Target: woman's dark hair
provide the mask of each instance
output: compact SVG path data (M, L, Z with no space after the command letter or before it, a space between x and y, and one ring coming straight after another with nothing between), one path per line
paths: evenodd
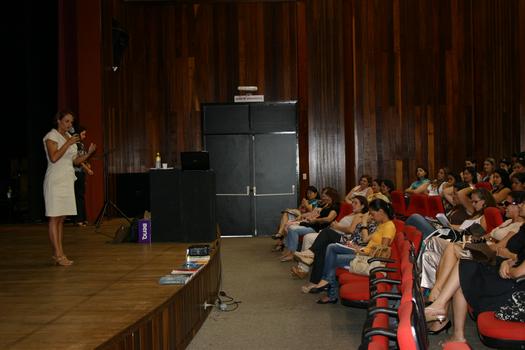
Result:
M416 169L416 178L417 176L417 169L422 169L425 173L425 174L424 178L428 178L429 177L429 173L427 169L426 168L422 166L418 166Z
M485 159L484 162L487 162L494 166L496 165L496 161L495 158L489 157Z
M82 132L87 130L87 128L81 125L80 124L76 130L76 133L81 134L79 133L83 133Z
M314 186L308 186L306 190L307 192L310 191L316 194L316 199L319 199L320 196L318 191L316 187Z
M378 211L382 209L388 217L390 220L394 219L394 211L392 206L388 203L381 199L373 199L369 204L369 210Z
M395 190L395 185L393 181L388 179L384 179L383 181L382 179L382 183L387 187L389 191L388 191L389 193L394 190Z
M56 113L53 120L53 125L57 126L58 125L58 121L63 119L65 116L70 115L74 117L74 115L71 111L67 110L61 110Z
M525 173L515 173L511 178L511 180L514 179L518 180L521 184L525 184Z
M500 163L503 163L507 165L507 166L511 166L512 164L511 160L510 160L507 158L502 158L500 161Z
M465 162L469 161L470 162L477 165L477 162L475 158L471 157L466 157L465 160Z
M462 180L460 176L459 175L459 174L453 172L449 172L447 176L447 179L449 175L450 177L451 175L454 179L454 183L458 183L462 182ZM446 180L448 181L448 179Z
M500 178L501 176L503 188L511 188L511 182L509 177L509 173L506 170L498 168L494 172L499 174Z
M461 181L458 181L453 184L455 185L453 185L456 190L459 191L465 188L469 187L469 184Z
M463 170L463 172L468 171L472 176L472 183L475 184L477 183L477 173L476 168L472 167L465 167Z
M367 198L363 197L365 196L358 195L356 196L355 196L352 198L358 200L363 207L361 211L361 213L367 213L369 209L369 204Z
M333 204L338 204L340 201L340 196L337 190L331 187L326 187L324 193L326 195L331 198Z
M493 196L487 189L483 188L476 188L468 195L471 199L472 195L476 195L478 196L480 200L484 200L484 204L483 209L489 207L496 207L497 205L495 200Z
M370 186L372 182L372 177L370 175L364 174L359 178L359 181L364 178L366 178L369 184Z
M518 204L525 202L525 191L511 191L508 195L512 197L512 201Z

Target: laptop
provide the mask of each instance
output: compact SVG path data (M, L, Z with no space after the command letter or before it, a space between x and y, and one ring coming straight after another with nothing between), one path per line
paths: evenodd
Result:
M210 170L209 153L205 151L197 151L195 152L181 152L181 160L182 170Z

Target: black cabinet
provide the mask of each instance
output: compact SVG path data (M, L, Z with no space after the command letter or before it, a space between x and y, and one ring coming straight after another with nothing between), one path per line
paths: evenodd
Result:
M162 170L150 170L150 192L152 231L152 242L212 242L216 237L215 173L211 171L182 171L178 169Z

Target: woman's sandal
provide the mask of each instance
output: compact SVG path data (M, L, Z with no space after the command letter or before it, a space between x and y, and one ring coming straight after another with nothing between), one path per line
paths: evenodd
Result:
M283 237L283 235L279 233L275 233L277 234L274 234L270 237L274 240L282 239Z
M436 321L436 320L442 323L447 319L447 316L446 311L442 310L435 309L431 307L426 307L424 311L425 313L425 318L427 322Z
M68 259L67 258L66 256L62 256L56 257L58 256L52 256L52 258L54 261L55 265L60 266L71 266L73 263L73 261Z
M284 247L284 245L282 244L277 244L277 245L273 247L272 251L275 252L279 252L283 251Z

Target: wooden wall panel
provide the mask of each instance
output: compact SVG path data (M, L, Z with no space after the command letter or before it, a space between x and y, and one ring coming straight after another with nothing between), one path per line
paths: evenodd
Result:
M308 49L308 110L309 160L310 182L318 187L331 186L339 190L344 190L345 158L345 125L343 117L343 76L340 71L344 63L342 53L342 1L313 0L308 2L307 17Z
M112 7L113 15L129 33L130 39L121 67L117 72L107 72L108 84L114 87L108 92L107 109L111 125L109 129L110 149L114 149L111 159L110 173L140 172L147 171L153 164L155 152L160 152L164 162L179 166L179 155L181 151L202 149L200 104L207 102L231 102L239 85L256 85L267 100L288 100L297 99L297 71L296 6L295 2L273 3L218 3L214 4L138 3L121 3L116 0L108 8Z
M412 181L417 165L427 166L433 175L443 165L459 170L465 157L472 155L480 161L486 156L501 157L517 150L524 144L525 96L523 84L525 73L524 0L321 0L229 2L128 2L114 0L104 3L105 9L121 22L131 36L119 72L106 71L105 109L112 153L110 169L112 173L145 171L152 165L154 153L160 150L166 162L177 165L179 151L201 149L200 102L230 102L239 84L257 85L267 100L299 99L300 171L310 176L300 184L331 185L344 192L355 184L356 177L363 173L390 178L404 188Z

